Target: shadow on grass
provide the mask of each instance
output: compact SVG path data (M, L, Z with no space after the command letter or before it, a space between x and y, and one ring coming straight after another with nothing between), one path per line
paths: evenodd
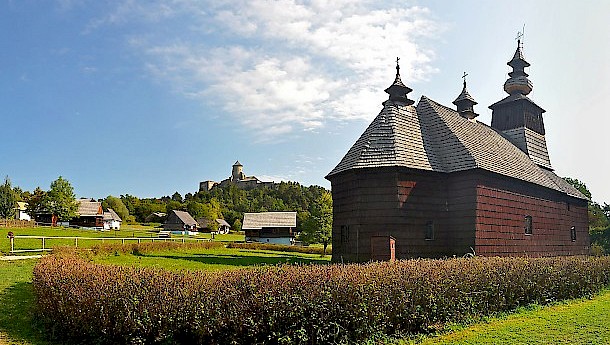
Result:
M35 299L31 282L18 282L4 290L0 295L0 331L7 335L18 344L21 342L25 342L29 344L53 344L45 339L46 337L43 329L35 315Z
M225 254L195 254L192 256L185 256L163 255L159 256L155 255L141 255L143 256L192 261L204 264L216 265L239 266L269 265L288 264L328 264L328 260L322 260L297 257L289 255L278 255L273 257L265 256L244 256Z

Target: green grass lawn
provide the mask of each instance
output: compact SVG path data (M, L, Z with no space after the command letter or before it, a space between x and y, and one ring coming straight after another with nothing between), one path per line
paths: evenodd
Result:
M190 270L219 270L236 269L256 265L299 264L325 264L330 262L331 255L327 255L323 257L318 254L310 254L290 252L218 248L219 249L199 250L195 249L159 252L138 255L124 254L105 256L99 256L94 259L97 263L163 268L175 270L185 269Z
M45 337L41 329L36 326L34 310L34 298L31 281L32 279L32 271L36 261L31 259L30 260L8 261L0 261L0 345L11 344L46 344Z
M10 243L8 238L6 237L9 231L17 235L63 237L130 238L134 237L143 238L158 238L158 229L149 226L133 225L124 225L121 230L115 231L104 231L66 228L62 227L48 227L44 226L40 227L22 228L4 228L0 229L0 255L9 253L10 249ZM42 239L15 239L15 250L41 248L42 243ZM47 239L45 242L45 248L52 248L56 246L75 246L75 240L71 239ZM224 235L214 235L214 241L244 241L244 234L230 234ZM78 247L88 247L96 244L100 244L100 240L78 240ZM196 236L192 236L172 235L172 238L177 239L184 237L189 238L202 238L211 239L211 235L203 233ZM103 241L111 243L120 241L110 239Z
M494 318L466 327L458 327L452 332L439 336L426 338L422 341L397 342L396 344L420 344L424 345L441 344L550 344L610 344L610 290L606 290L593 298L569 301L546 307L534 306L521 309L517 312L501 317Z

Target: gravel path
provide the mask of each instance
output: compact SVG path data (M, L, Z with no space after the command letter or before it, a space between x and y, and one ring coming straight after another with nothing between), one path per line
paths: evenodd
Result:
M39 258L43 256L41 255L30 255L28 256L0 256L0 261L11 261L15 260L32 259Z

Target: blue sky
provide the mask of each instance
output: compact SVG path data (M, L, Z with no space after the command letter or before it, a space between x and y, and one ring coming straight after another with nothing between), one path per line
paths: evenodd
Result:
M378 112L387 95L382 91L393 82L395 58L400 55L402 80L413 89L412 100L424 95L449 107L461 90L461 74L467 71L469 92L478 102L479 121L490 124L491 112L487 107L505 96L502 87L509 69L506 63L515 51L517 33L525 25L524 51L534 89L530 97L546 110L545 119L551 162L559 175L575 177L587 183L595 200L610 202L610 186L607 182L610 117L607 113L610 91L610 27L607 22L610 2L602 1L329 1L203 1L187 0L159 1L16 0L0 1L0 98L3 134L0 149L0 172L24 189L45 188L60 175L71 181L78 196L95 198L123 194L150 197L197 191L199 180L221 180L229 176L232 163L240 159L246 174L331 187L324 177L338 162Z

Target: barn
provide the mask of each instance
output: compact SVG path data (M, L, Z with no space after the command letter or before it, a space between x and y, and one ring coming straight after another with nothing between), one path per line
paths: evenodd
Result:
M294 243L294 239L296 235L296 220L297 212L261 212L259 213L244 213L242 229L245 234L245 240L248 242L257 242L290 245Z
M508 96L492 105L492 126L477 121L474 107L477 103L467 90L465 78L461 93L454 102L458 109L444 106L423 95L416 106L406 95L412 90L402 83L398 63L394 82L385 90L389 95L381 111L339 163L326 177L331 182L333 199L333 260L357 262L398 258L461 256L470 253L486 256L531 256L580 255L589 253L587 198L554 173L547 151L543 118L544 110L527 97L533 86L524 68L530 65L525 59L519 42L513 58L507 63L512 69L504 86Z

